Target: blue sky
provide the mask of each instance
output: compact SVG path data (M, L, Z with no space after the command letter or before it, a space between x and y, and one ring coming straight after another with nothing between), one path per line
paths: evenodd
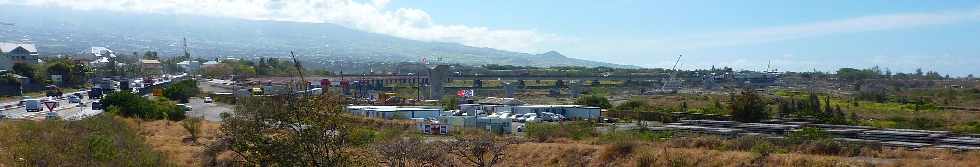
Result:
M704 34L746 31L768 28L809 24L881 15L960 12L970 15L980 8L980 1L934 1L942 3L924 3L920 1L775 1L645 1L615 0L599 2L574 0L558 1L530 1L508 0L487 2L463 1L409 0L391 2L391 6L397 8L417 8L427 12L442 24L460 24L505 29L530 29L537 32L554 34L562 38L573 38L598 47L564 47L560 45L551 47L571 57L583 58L653 67L666 67L677 54L686 54L684 62L686 68L701 68L712 65L761 70L771 61L781 69L799 71L812 69L827 70L848 66L861 67L880 66L906 72L919 68L963 75L980 72L980 32L980 20L973 18L934 24L902 26L872 30L857 30L853 32L839 32L789 39L698 48L644 46L630 41L637 41L682 38Z
M918 68L961 76L980 72L980 1L972 0L917 1L907 0L829 0L801 1L767 0L710 1L702 0L669 1L653 0L607 0L603 1L567 0L497 0L491 1L467 0L158 0L0 0L0 4L13 4L62 7L78 10L103 10L148 13L188 14L262 20L272 20L337 24L354 29L416 40L460 43L465 45L531 53L542 53L553 49L571 57L647 67L670 67L676 55L685 54L681 68L689 69L727 66L747 70L763 70L770 61L777 69L796 71L830 71L843 67L868 68L876 65L898 72L910 72Z

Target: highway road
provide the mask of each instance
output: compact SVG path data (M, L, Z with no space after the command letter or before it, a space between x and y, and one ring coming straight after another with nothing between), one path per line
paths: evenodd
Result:
M54 109L56 114L61 118L68 120L78 120L90 116L100 114L103 110L92 110L91 105L92 99L88 99L85 92L73 92L65 94L66 96L72 94L79 93L85 96L81 99L81 103L69 103L68 98L60 99L56 99L58 102L58 106ZM33 120L44 119L46 115L45 114L50 111L45 106L42 112L27 112L23 106L18 106L16 101L12 102L0 103L0 115L4 115L6 119L29 119Z

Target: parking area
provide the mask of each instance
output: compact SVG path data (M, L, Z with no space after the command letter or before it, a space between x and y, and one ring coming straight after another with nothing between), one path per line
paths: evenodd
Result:
M228 113L230 114L233 110L233 106L226 104L216 103L214 102L210 103L206 103L204 99L195 97L188 100L190 101L186 105L190 106L192 109L185 114L189 117L199 117L204 119L208 121L218 122L222 121L220 114L223 113Z

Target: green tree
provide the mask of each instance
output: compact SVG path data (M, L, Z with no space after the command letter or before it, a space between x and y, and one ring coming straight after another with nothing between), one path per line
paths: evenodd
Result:
M12 67L13 72L16 74L26 77L30 78L34 80L38 79L36 75L37 75L37 69L32 65L24 63L15 63Z
M149 51L145 52L142 59L153 60L159 60L159 56L157 52L153 51Z
M751 90L744 90L735 99L732 106L732 114L733 118L737 121L744 122L758 122L769 117L769 113L767 113L767 106L763 99L757 94Z
M454 110L458 108L459 104L459 98L456 96L445 96L440 100L440 104L441 104L444 110Z
M612 107L611 103L609 101L606 97L592 94L594 95L583 96L579 97L576 101L576 104L581 105L589 106L598 107L605 109L608 109Z
M342 97L326 95L322 96L282 96L255 96L242 98L233 114L223 121L221 129L222 138L208 146L206 157L213 160L217 153L228 151L232 152L242 159L245 166L364 166L375 161L355 157L362 154L349 151L358 144L354 130L354 117L344 114Z
M189 102L189 98L197 95L201 92L195 80L182 80L171 85L164 89L163 96L169 99L177 100L182 103L186 103Z
M0 85L10 85L19 86L22 84L18 79L11 75L4 75L0 76Z

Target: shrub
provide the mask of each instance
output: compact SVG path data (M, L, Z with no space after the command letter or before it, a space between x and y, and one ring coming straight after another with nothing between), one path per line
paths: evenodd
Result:
M530 123L526 124L526 134L529 138L534 139L540 142L544 142L551 139L560 138L570 138L576 140L580 140L589 137L595 136L593 129L594 126L588 122L575 122L571 123L562 124L540 123Z
M181 126L189 133L190 137L189 137L193 142L197 142L198 137L199 139L199 135L201 132L201 120L202 119L193 117L188 119L183 119L185 120L181 121Z
M102 114L73 122L55 121L20 121L16 120L0 122L0 146L0 166L171 166L165 158L165 155L152 149L137 132L123 121L109 114Z
M611 144L604 146L603 150L599 156L599 159L608 162L612 161L621 157L626 157L633 153L637 149L638 145L636 142L628 141L618 141Z
M357 152L349 150L355 149L351 136L365 136L355 134L355 118L344 113L342 108L341 97L328 95L318 96L255 96L242 98L235 108L234 114L223 120L221 131L222 137L220 141L209 146L207 157L216 157L213 153L219 153L225 151L230 151L243 160L240 166L362 166L354 164L363 163L364 159L358 158Z
M697 136L695 137L686 137L676 138L669 141L670 145L674 147L689 148L708 148L712 149L717 148L722 148L724 145L724 139L720 138L716 136Z
M390 166L449 166L446 161L449 157L443 144L439 142L423 142L421 138L401 138L379 143L373 146L373 150L380 156L382 162Z
M127 92L118 92L107 95L102 101L103 105L108 106L108 112L120 115L126 117L132 117L155 120L160 119L167 119L175 121L179 121L185 118L185 114L183 110L178 107L175 102L163 98L159 98L152 101L134 94Z
M753 91L751 90L744 90L734 101L732 107L732 116L736 121L745 122L756 122L760 121L769 117L769 113L767 112L767 108L768 108L762 98Z
M606 109L611 108L612 106L608 99L606 97L594 94L592 95L584 96L580 97L576 100L576 104L581 105L589 106L598 107Z
M642 141L646 142L660 140L665 140L670 138L673 136L673 132L666 131L662 132L654 132L642 130L635 130L624 131L610 130L605 133L598 136L598 141L602 143L613 143L627 141Z
M556 137L561 136L559 126L551 124L541 123L527 123L525 129L527 137L535 140L539 142L544 142Z
M445 96L440 100L440 104L441 104L444 110L454 110L458 108L459 104L459 98L455 96ZM383 99L386 100L388 99Z
M765 144L766 145L771 145L771 143L765 138L761 136L743 136L734 139L726 143L726 147L725 148L733 150L748 151L755 149L756 146Z
M99 134L95 134L89 137L85 140L87 141L86 146L91 152L91 154L95 160L102 161L106 161L111 160L115 158L117 153L114 147L113 149L112 143L114 143L112 139Z
M845 150L843 145L831 139L820 139L818 140L808 141L800 146L802 148L797 150L806 153L817 154L832 155L836 155L841 154Z
M615 107L616 110L625 111L633 111L637 112L642 111L648 111L650 106L647 101L643 99L632 99Z
M775 152L776 148L776 147L768 142L761 142L752 146L750 150L752 153L763 156L766 156L770 154Z
M830 134L823 130L818 128L811 128L803 128L798 131L792 132L788 134L786 138L788 142L792 143L797 144L803 143L809 141L814 141L819 140L828 139L832 138L831 134Z

